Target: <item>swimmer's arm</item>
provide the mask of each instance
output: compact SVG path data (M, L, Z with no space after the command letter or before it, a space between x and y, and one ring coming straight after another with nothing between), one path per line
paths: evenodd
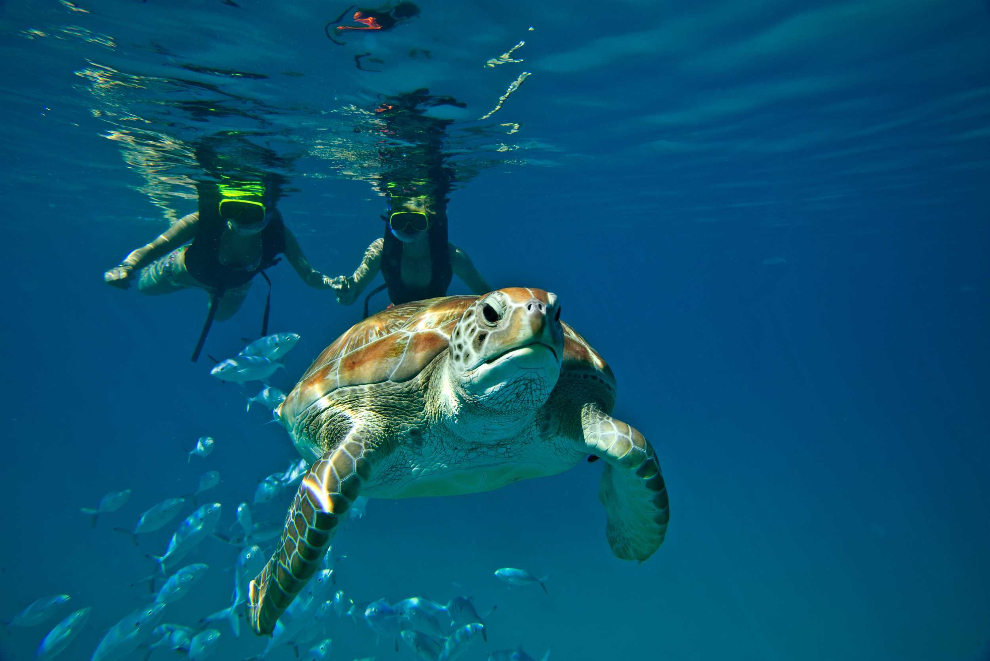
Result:
M126 267L130 272L140 269L194 238L198 221L198 211L183 217L153 241L132 252L121 262L120 267Z
M380 238L370 244L366 251L360 264L351 276L347 277L341 276L334 278L334 286L337 291L337 298L340 303L346 305L352 304L360 294L375 277L380 270L381 260L384 244L384 239Z
M458 276L473 293L480 295L492 291L492 289L475 267L466 252L462 249L450 243L449 248L450 261L454 274Z
M302 251L298 241L290 231L286 228L284 232L285 240L285 256L299 276L307 285L319 289L327 289L331 288L331 278L314 269L310 264Z
M359 295L379 272L381 263L381 257L384 245L384 239L380 238L370 244L365 253L361 263L351 276L352 286L355 296Z

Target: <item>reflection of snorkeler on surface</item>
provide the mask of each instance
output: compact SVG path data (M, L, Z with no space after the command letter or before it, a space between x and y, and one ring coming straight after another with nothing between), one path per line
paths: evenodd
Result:
M325 33L330 40L339 45L344 45L343 42L336 40L335 36L340 37L345 31L387 31L392 29L403 22L419 15L420 10L413 2L401 2L395 5L386 5L377 9L357 8L352 17L354 21L361 25L338 25L351 9L356 9L353 5L344 10L336 20L328 22L325 26Z
M151 295L169 294L187 288L204 289L211 295L208 316L192 360L197 360L213 320L226 320L233 316L241 306L256 275L260 274L269 283L269 300L266 305L262 334L266 334L270 304L270 282L264 271L280 261L278 255L283 253L304 282L315 288L326 289L331 287L331 279L311 267L294 236L285 225L279 211L274 207L276 196L271 188L258 181L235 181L229 179L219 184L204 183L198 184L199 210L182 218L152 242L130 253L121 264L105 273L104 278L107 283L122 288L129 287L139 269L138 291Z
M429 107L441 105L464 106L449 97L431 97L426 89L386 99L375 111L386 122L383 130L387 137L398 141L401 146L383 145L378 152L384 168L378 188L389 200L384 236L374 241L367 249L361 263L351 277L340 276L332 280L338 302L351 305L380 270L386 283L368 296L386 288L393 304L444 296L455 273L475 294L487 293L491 288L472 263L466 252L448 241L446 206L453 173L444 163L443 136L451 121L432 118L423 114ZM365 299L366 316L369 302Z

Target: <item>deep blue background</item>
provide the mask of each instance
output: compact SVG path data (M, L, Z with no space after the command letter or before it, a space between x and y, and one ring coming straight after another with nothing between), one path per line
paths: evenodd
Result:
M482 613L494 606L488 646L478 642L466 659L521 643L537 658L551 646L557 659L977 659L990 638L990 524L987 307L987 138L953 143L953 136L986 128L988 77L971 38L985 12L945 18L905 6L912 23L877 20L892 31L865 30L836 5L834 21L818 28L848 38L820 56L841 70L863 73L875 92L884 82L894 89L883 104L828 113L820 97L724 117L746 127L726 136L689 130L625 129L615 108L541 111L569 92L609 83L631 107L639 94L677 84L676 105L695 87L727 101L746 98L723 85L772 86L781 66L755 58L741 71L675 80L677 59L714 57L699 45L671 56L658 36L650 53L616 71L556 75L548 54L516 99L535 137L557 146L553 166L511 164L487 170L451 196L451 240L464 247L493 286L535 286L558 293L564 317L608 359L620 382L617 415L643 431L657 450L669 488L672 516L666 543L641 566L617 561L608 549L597 491L600 464L472 497L370 502L367 516L338 535L342 587L356 600L474 595ZM74 606L95 605L90 626L64 657L86 659L104 631L148 596L135 582L152 569L142 554L164 551L170 529L144 538L138 551L110 531L161 499L192 491L202 470L219 469L225 527L257 481L295 458L282 429L243 409L246 392L208 377L209 362L187 362L207 308L200 291L153 298L106 287L101 273L164 228L136 169L126 167L103 125L78 106L80 57L71 50L33 58L10 18L7 51L22 54L21 69L6 73L5 251L2 378L6 456L0 465L2 617L44 594L69 592ZM279 206L313 264L329 274L348 273L379 230L380 202L360 180L306 178ZM307 289L284 264L274 270L272 329L303 335L275 382L286 391L322 348L360 317L360 307L341 308L329 293ZM235 550L208 539L197 558L212 565L207 579L165 618L189 624L226 604ZM214 327L206 352L231 356L260 323L264 289L257 285L238 317ZM954 78L932 74L922 92L892 74L906 70L922 78L919 54L928 21L947 35L941 53L955 54ZM337 657L413 658L406 648L396 655L361 623L340 622L332 633ZM134 489L131 503L92 529L78 510L123 487ZM45 627L0 632L0 658L30 659ZM551 575L548 590L506 590L491 574L504 565ZM599 24L588 51L607 53L632 26L618 20ZM777 7L762 18L801 31L787 20L801 15L813 28L818 10ZM224 628L224 659L260 653L261 642L246 634L234 645ZM207 433L218 441L214 455L187 465L186 452ZM958 94L949 124L912 123L910 117L948 116L934 104ZM903 123L882 140L867 130L895 109ZM547 51L585 44L557 27L542 47ZM255 520L280 520L291 494L255 511ZM826 155L841 148L876 147L880 157ZM897 58L879 62L869 44L884 39ZM745 40L755 25L743 21L721 38ZM822 130L809 150L794 123ZM717 160L680 150L715 145ZM791 138L795 149L750 149ZM642 152L650 141L665 141L660 151Z

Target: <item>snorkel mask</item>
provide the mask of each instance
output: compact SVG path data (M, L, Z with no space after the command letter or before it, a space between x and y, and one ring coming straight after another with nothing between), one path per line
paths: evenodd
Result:
M427 209L428 196L401 197L396 195L390 195L388 206L388 222L390 231L393 236L404 243L413 243L422 237L429 229L431 224ZM393 207L392 200L399 201L397 210Z
M241 183L235 184L224 184L219 185L221 198L218 208L220 217L226 221L229 229L241 235L252 235L261 231L269 224L270 216L263 201L265 196L264 187L260 184Z

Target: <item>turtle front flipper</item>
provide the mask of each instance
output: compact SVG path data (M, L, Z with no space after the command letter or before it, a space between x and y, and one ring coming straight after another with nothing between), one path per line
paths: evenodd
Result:
M358 434L352 432L345 441L314 463L303 480L288 514L280 545L261 573L251 582L249 594L251 624L256 633L271 635L278 619L318 568L341 517L357 497L363 483L370 478L371 466L366 447Z
M622 559L643 561L655 552L663 542L669 519L669 505L665 483L654 450L642 434L634 428L605 414L596 404L586 404L581 410L581 423L584 440L590 453L606 461L600 484L599 497L607 512L606 535L614 554Z

